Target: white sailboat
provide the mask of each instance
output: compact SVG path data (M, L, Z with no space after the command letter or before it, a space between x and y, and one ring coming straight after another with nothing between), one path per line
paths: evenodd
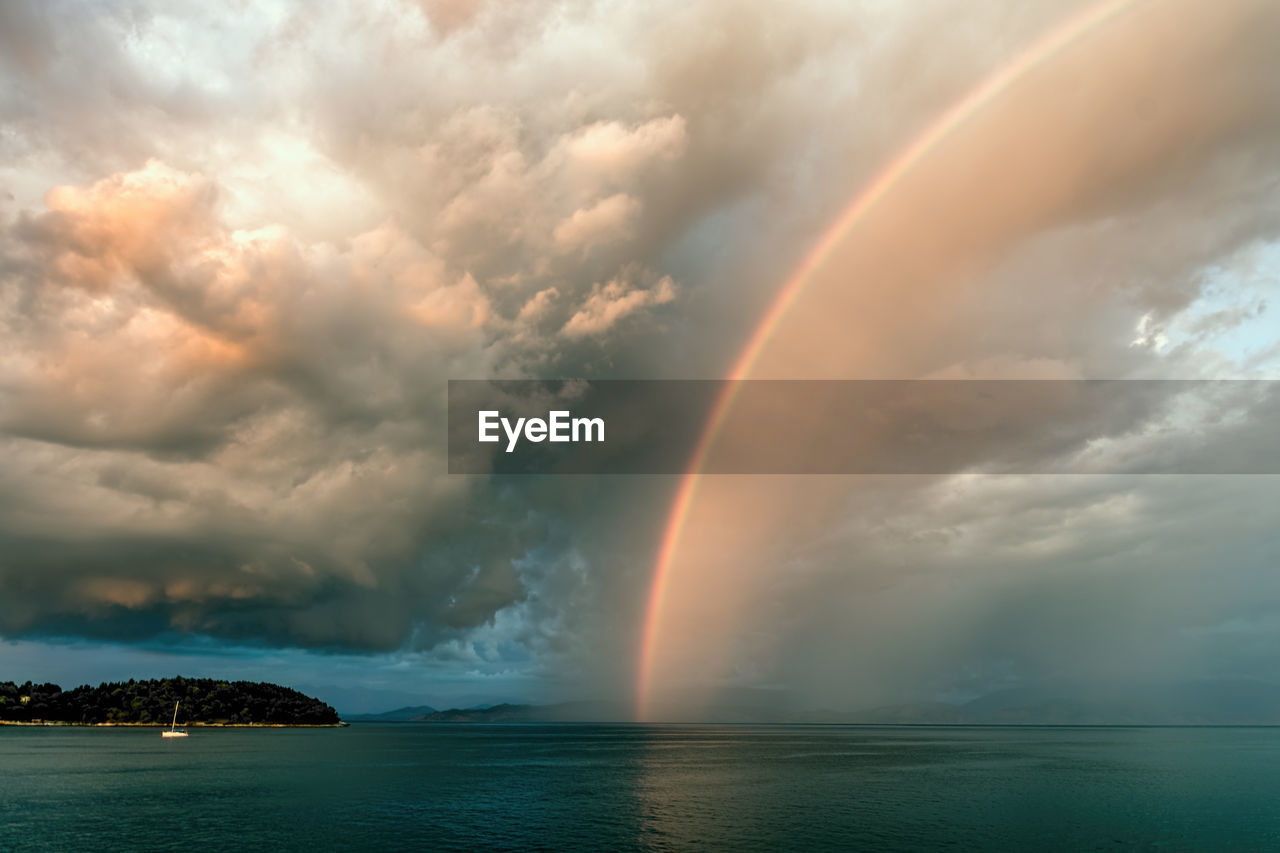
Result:
M188 736L186 729L177 729L176 722L180 703L176 701L173 721L170 729L162 731L162 738L175 738L179 737L184 738Z

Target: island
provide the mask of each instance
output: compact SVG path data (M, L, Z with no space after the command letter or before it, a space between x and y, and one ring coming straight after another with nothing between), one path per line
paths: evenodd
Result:
M95 687L87 685L64 691L58 684L0 682L0 725L169 726L173 716L175 702L180 703L179 726L345 726L334 709L320 700L283 686L261 682L176 677L171 678L102 683Z

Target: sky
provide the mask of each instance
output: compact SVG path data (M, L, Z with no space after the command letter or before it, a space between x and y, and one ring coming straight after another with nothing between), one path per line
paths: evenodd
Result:
M1011 686L1141 679L1280 678L1271 650L1280 636L1276 477L1264 476L627 477L511 478L448 475L444 447L446 380L465 378L1280 378L1280 328L1272 302L1280 286L1280 9L1262 0L984 3L397 0L312 4L240 0L232 14L197 3L0 3L0 679L82 682L179 674L261 679L311 690L346 711L591 698L636 702L640 715L693 713L680 698L727 686L771 689L799 707L850 708L898 701L961 700ZM1265 406L1189 412L1173 399L1155 420L1116 411L1103 452L1157 457L1265 419ZM1027 414L1051 430L1057 417L1030 399Z

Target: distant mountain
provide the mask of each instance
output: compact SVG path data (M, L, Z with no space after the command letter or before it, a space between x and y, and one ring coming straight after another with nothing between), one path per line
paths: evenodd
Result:
M546 705L537 705L505 703L491 706L437 711L415 717L413 721L430 723L457 722L497 723L502 722L619 722L631 719L629 709L617 703L581 701Z
M743 689L691 692L680 703L687 711L662 717L670 722L687 721L752 724L775 723L919 725L1280 725L1280 686L1264 682L1226 679L1160 684L1110 686L1068 685L1025 687L993 692L966 703L915 702L881 706L853 711L797 710L787 704L786 697L777 691ZM404 708L376 717L426 723L622 722L632 719L630 706L613 702L572 702L550 705L509 703L443 710ZM368 715L351 719L375 719Z
M436 711L416 717L415 722L540 722L547 721L547 706L502 703L485 708L476 707L462 709L458 708Z
M329 705L292 689L271 683L176 677L171 679L132 680L80 686L68 691L55 684L0 682L0 722L93 725L169 725L173 718L175 702L180 702L179 725L342 725L338 715Z
M376 721L389 722L405 722L417 720L425 716L436 712L435 708L425 705L408 706L380 713L349 714L344 718L350 721L357 721L372 722Z

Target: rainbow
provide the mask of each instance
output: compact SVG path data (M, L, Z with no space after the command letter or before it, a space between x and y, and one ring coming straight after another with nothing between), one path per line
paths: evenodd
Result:
M1013 87L1026 75L1054 58L1075 43L1150 0L1103 0L1058 25L985 79L931 123L862 190L823 235L786 282L752 334L728 375L732 381L748 378L767 342L815 272L820 269L846 234L856 227L899 182L952 134ZM705 458L734 401L736 385L730 382L715 403L672 502L653 572L642 629L636 692L636 720L649 719L656 647L665 599L685 523L695 499Z

